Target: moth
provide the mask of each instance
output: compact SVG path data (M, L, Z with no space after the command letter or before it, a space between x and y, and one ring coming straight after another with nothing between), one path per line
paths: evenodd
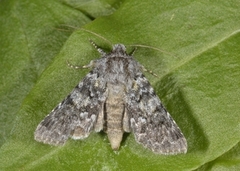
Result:
M107 134L112 150L118 150L120 146L124 132L133 132L136 141L155 153L162 154L175 154L187 152L187 142L182 132L165 108L149 82L143 74L146 69L134 59L134 57L126 52L126 47L122 44L116 44L110 53L106 53L94 43L92 43L101 55L101 58L91 61L89 65L84 66L81 68L93 68L64 100L43 119L37 127L34 136L35 140L41 142L52 145L63 145L69 137L76 139L83 139L89 136L92 131L99 132L103 130ZM80 68L76 66L74 68Z

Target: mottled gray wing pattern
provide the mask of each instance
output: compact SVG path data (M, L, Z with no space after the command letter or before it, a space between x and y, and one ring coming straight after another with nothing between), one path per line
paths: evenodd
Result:
M130 120L130 125L135 137L136 141L148 148L152 150L153 152L163 154L169 154L186 153L187 149L187 144L186 140L181 131L175 122L170 115L163 106L160 100L156 94L148 81L142 73L138 73L135 78L132 88L128 93L127 107L128 113Z
M44 118L37 128L35 132L35 140L45 143L53 145L59 145L64 144L66 140L70 137L77 139L82 139L87 137L93 129L96 131L100 131L103 126L103 118L102 114L103 108L103 104L106 98L105 93L106 89L104 81L98 82L99 78L98 74L91 71L74 89L56 108L52 110L50 114Z

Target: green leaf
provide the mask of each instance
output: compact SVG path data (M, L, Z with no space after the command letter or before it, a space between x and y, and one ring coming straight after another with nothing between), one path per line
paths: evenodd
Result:
M239 170L240 166L240 143L237 144L237 145L230 150L214 160L207 163L198 169L196 170L199 171L208 170L217 171L219 170L224 171L235 170Z
M19 1L9 0L0 2L0 55L1 59L0 68L1 81L0 94L0 141L2 145L0 151L0 170L165 170L207 170L211 169L240 170L239 157L240 123L238 108L240 100L240 47L239 49L240 35L238 31L240 27L240 4L237 0L212 2L204 1L166 1L158 0L148 1L80 1L43 1ZM66 60L73 64L81 65L88 64L90 60L97 59L99 55L89 42L89 38L107 50L111 50L109 43L97 35L101 36L113 43L124 43L130 52L132 47L127 45L139 44L156 47L170 53L161 52L148 48L138 48L135 54L135 58L148 69L157 74L158 78L146 73L147 77L168 110L183 132L188 142L188 153L174 156L157 155L137 144L132 134L126 134L118 152L113 152L104 133L92 133L87 139L80 141L69 140L64 146L54 147L34 141L33 134L38 124L74 87L86 74L89 70L74 70L66 66ZM70 33L67 25L85 29L95 33L96 35L80 29ZM68 30L61 30L64 25Z

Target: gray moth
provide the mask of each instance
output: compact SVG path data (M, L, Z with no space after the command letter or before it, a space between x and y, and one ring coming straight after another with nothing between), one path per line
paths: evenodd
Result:
M108 54L91 42L101 55L101 58L91 61L89 65L81 67L84 68L93 68L64 100L43 119L37 127L34 136L35 140L41 142L52 145L63 145L69 137L76 139L83 139L89 136L92 131L99 132L103 130L107 134L112 150L118 150L120 146L124 132L133 132L136 141L155 153L162 154L175 154L187 152L187 142L182 132L165 108L149 82L143 74L146 69L133 58L132 54L127 54L125 46L121 44L114 45L112 51ZM71 67L78 68L76 65Z

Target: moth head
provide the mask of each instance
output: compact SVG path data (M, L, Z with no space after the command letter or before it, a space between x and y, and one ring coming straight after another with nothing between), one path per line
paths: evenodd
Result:
M127 55L126 51L126 47L122 44L115 44L113 47L112 53L116 54L120 56L126 56Z

